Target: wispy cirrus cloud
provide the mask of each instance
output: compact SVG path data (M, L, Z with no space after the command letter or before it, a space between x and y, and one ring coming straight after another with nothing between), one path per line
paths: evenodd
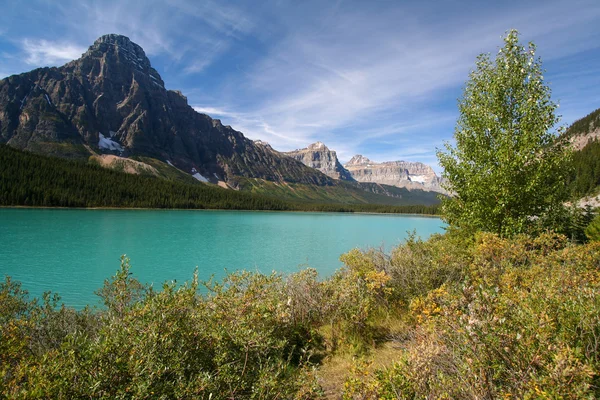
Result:
M42 39L41 40L29 39L24 39L22 42L22 48L25 54L25 62L30 65L41 66L58 65L78 58L85 52L86 48L72 43L60 42L53 42Z
M457 114L456 101L479 53L494 52L502 45L501 35L510 28L519 28L524 42L534 41L548 71L546 76L567 123L598 107L600 78L600 3L596 0L533 0L529 1L511 0L485 2L470 0L438 2L412 0L368 3L350 0L331 2L274 0L221 2L214 0L148 0L142 4L135 0L65 0L58 2L32 0L26 10L18 0L7 0L0 21L0 62L4 71L21 71L52 59L57 64L71 53L64 50L66 43L80 50L104 33L122 33L143 47L169 88L180 89L199 111L220 119L251 138L267 140L278 150L291 150L321 139L345 161L358 152L374 160L399 159L419 160L435 163L435 149L451 138ZM12 58L4 56L10 46L11 41L18 44ZM22 38L28 38L31 48L27 51Z
M247 36L255 27L252 16L241 7L235 4L228 5L206 0L198 2L189 0L149 0L142 3L135 0L108 0L100 2L89 0L67 0L51 3L44 0L31 0L25 8L16 0L8 0L0 19L0 24L11 27L8 41L21 43L25 64L39 66L45 63L54 65L77 58L97 37L109 33L124 34L143 47L147 54L155 59L162 58L159 62L183 75L200 73L213 64L238 41ZM15 24L15 21L23 21L22 25Z
M358 3L345 7L332 6L315 7L315 3L305 2L280 16L279 27L287 27L270 46L267 54L247 69L242 79L226 85L225 89L235 87L228 98L217 99L217 105L261 117L247 128L250 135L266 139L286 150L296 146L298 142L324 141L343 157L358 151L374 159L397 154L391 159L408 158L418 154L435 161L435 148L451 137L457 115L456 101L470 69L474 68L476 54L494 51L503 44L500 37L507 30L514 27L521 29L524 41L535 41L544 60L560 60L578 53L596 50L600 31L595 23L600 17L600 3L588 0L581 0L575 4L558 1L486 4L468 1L457 9L458 4L438 4L434 14L427 4L414 2L404 5L383 3L373 7ZM251 105L239 103L236 98L252 97L257 100ZM262 129L263 121L268 121L268 129ZM240 121L231 115L232 124ZM281 138L295 138L287 142Z

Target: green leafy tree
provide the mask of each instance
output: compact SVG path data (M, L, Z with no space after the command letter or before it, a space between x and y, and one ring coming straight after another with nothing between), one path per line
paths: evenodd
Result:
M600 241L600 215L597 215L585 229L585 234L587 238L591 241Z
M460 114L455 131L456 146L446 144L446 151L438 151L438 157L447 181L446 187L454 196L443 201L443 216L450 226L492 232L505 236L510 236L537 228L552 228L547 221L553 221L548 216L560 211L567 196L564 180L568 174L570 151L565 141L557 141L557 134L551 130L559 120L555 112L558 106L550 98L551 90L544 82L541 60L535 55L536 46L530 42L527 48L519 43L517 30L510 30L504 38L505 43L493 61L488 53L478 56L475 70L471 72L462 97L459 101Z

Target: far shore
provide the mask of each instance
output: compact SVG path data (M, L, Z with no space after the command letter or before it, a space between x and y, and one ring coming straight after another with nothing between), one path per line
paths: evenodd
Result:
M374 215L389 215L414 216L436 218L440 218L440 215L430 214L408 213L372 212L348 211L314 211L292 210L255 210L249 209L245 210L237 209L224 209L202 208L189 208L185 209L179 208L156 208L134 207L62 207L58 206L54 207L46 206L25 206L21 205L13 206L8 206L0 205L0 209L46 209L69 210L120 210L133 211L137 210L142 211L210 211L219 212L223 211L238 212L254 212L277 213L294 213L347 214Z

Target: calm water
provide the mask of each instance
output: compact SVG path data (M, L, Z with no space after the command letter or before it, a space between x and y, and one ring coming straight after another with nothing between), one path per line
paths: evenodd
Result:
M216 278L222 277L225 270L249 269L268 273L274 270L284 272L294 271L307 266L315 268L325 277L340 267L339 256L353 248L384 247L387 251L406 237L408 231L415 230L422 238L441 231L443 223L437 218L409 216L340 214L334 213L289 213L202 211L99 210L27 209L0 209L0 276L9 275L22 282L31 295L40 296L44 291L51 290L60 294L64 303L76 307L98 303L94 291L101 287L104 279L112 276L119 267L119 257L125 253L131 260L133 274L143 282L159 284L173 279L181 282L191 279L195 267L198 266L200 279L207 279L214 274Z

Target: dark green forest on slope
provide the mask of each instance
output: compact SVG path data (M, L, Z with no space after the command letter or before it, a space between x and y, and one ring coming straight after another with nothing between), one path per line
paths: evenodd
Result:
M595 194L600 183L600 143L596 140L592 140L582 150L574 152L572 162L573 169L566 183L569 186L572 198L575 200L588 195ZM583 118L576 121L565 131L564 136L569 137L588 134L596 128L600 126L600 107Z
M600 184L600 143L596 140L589 143L580 151L574 153L573 158L573 170L567 183L570 187L572 198L577 199L595 193L597 188Z
M210 185L192 184L146 176L128 174L77 161L61 159L33 154L14 149L0 144L0 206L77 207L104 207L202 209L301 211L370 212L436 214L438 209L434 206L407 205L401 206L362 204L325 204L287 201L268 196L225 189Z

